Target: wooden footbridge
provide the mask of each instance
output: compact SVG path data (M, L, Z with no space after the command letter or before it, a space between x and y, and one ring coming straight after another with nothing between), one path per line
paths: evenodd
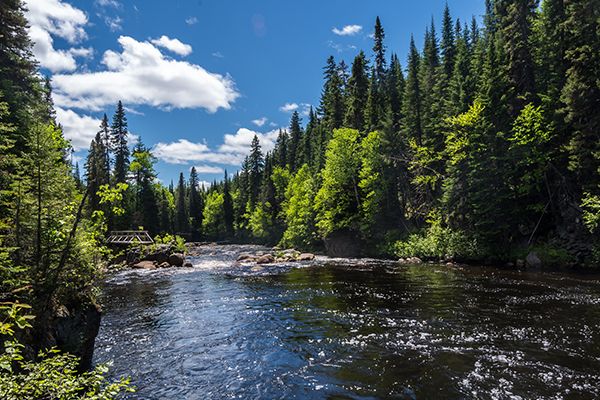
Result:
M150 244L154 243L153 239L149 236L148 231L111 231L106 241L111 244L127 245L132 244Z

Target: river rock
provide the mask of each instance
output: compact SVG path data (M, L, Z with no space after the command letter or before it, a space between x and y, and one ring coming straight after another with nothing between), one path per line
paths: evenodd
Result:
M192 263L188 261L189 262L185 262L183 265L183 267L188 268L192 268L193 266L193 264Z
M301 253L297 258L298 261L309 261L314 259L315 257L315 255L311 253Z
M238 256L237 261L253 261L255 257L252 254L248 253L242 253Z
M410 257L403 260L408 264L422 264L423 262L420 258L416 257Z
M156 264L152 261L141 261L132 265L132 268L137 269L148 269L148 270L157 268L156 267Z
M265 254L261 256L256 260L257 264L267 264L272 263L276 260L275 259L272 254Z
M170 255L168 259L169 264L175 266L179 267L182 266L185 260L184 259L184 255L180 253L174 253Z
M532 268L539 268L543 265L541 260L536 253L532 251L527 256L525 261L526 261L527 266L528 266Z
M167 262L163 262L157 265L159 266L157 267L162 268L167 268L172 267L170 266L172 265Z
M525 261L521 259L517 259L515 264L517 268L523 268L525 265Z

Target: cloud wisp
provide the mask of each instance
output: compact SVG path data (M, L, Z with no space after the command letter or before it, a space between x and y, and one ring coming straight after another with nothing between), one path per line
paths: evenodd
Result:
M155 45L166 49L174 53L182 56L186 56L192 53L192 47L188 44L186 44L177 39L172 39L165 35L163 35L157 39L152 39L151 42Z

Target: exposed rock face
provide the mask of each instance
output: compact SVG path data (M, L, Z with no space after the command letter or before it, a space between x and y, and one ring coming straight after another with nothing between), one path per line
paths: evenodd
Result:
M61 306L56 309L38 317L35 325L35 329L33 339L36 349L46 349L55 347L64 352L68 352L80 358L80 370L82 371L91 369L95 341L100 325L101 315L99 307L95 304L73 302L73 304L66 306Z
M328 256L333 257L351 258L360 256L362 251L362 247L359 239L356 233L348 230L341 230L333 233L324 239L325 244Z

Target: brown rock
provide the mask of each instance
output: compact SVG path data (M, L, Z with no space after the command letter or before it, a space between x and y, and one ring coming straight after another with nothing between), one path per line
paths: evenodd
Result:
M152 269L156 269L156 266L154 262L152 261L142 261L133 265L132 268L137 269L146 269L150 270Z
M179 267L182 266L185 260L184 259L184 255L180 253L174 253L170 255L168 260L169 264L175 266Z
M158 265L159 268L168 268L172 266L167 262L163 262Z
M314 259L315 257L315 255L311 253L301 253L297 258L298 261L309 261Z
M275 259L272 254L265 254L261 256L255 261L259 264L265 264L272 263L276 260Z
M188 268L192 268L193 266L193 264L192 263L188 261L189 262L185 262L183 265L183 267Z
M252 254L248 253L243 253L238 256L237 261L250 261L254 259L255 258Z

